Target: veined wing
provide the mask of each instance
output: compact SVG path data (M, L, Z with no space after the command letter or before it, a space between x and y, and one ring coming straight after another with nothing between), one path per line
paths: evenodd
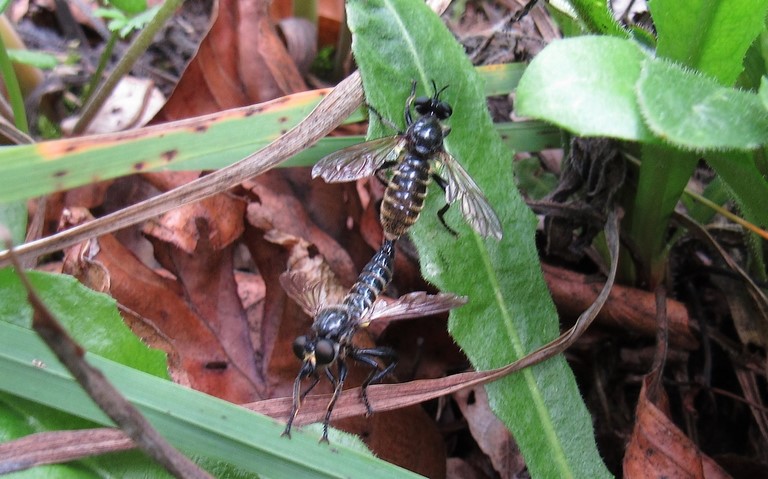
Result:
M432 315L442 313L463 305L467 303L468 298L464 296L460 296L450 293L440 293L433 295L428 294L425 292L414 292L402 296L396 300L381 298L376 301L372 307L370 314L366 316L365 321L368 323L376 319L385 318L392 320L405 319Z
M444 166L443 171L447 175L446 200L449 204L459 200L462 213L467 221L477 233L485 237L493 237L500 241L502 237L502 229L499 219L477 184L458 162L447 152L443 152L438 159Z
M312 170L312 178L320 176L327 182L345 182L367 177L373 176L382 165L387 162L395 161L403 151L405 144L405 137L399 136L381 138L351 146L327 155L315 164Z
M286 271L280 275L279 280L284 290L288 295L292 299L311 317L315 317L322 306L327 305L327 288L320 279L310 280L304 272L298 271Z

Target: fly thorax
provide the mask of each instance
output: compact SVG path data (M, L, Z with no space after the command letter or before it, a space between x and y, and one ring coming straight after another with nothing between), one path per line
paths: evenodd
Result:
M336 306L322 309L317 315L313 324L313 328L320 337L337 338L341 331L348 326L350 319L350 315L348 309L342 306Z
M409 129L407 133L410 144L415 153L424 156L430 155L438 151L442 148L444 139L443 128L437 118L431 115L427 115L419 118Z

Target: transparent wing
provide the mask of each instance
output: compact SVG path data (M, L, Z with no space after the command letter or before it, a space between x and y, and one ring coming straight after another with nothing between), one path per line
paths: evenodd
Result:
M463 305L467 303L468 298L463 296L459 296L449 293L440 293L433 295L428 294L425 292L414 292L402 296L396 300L381 298L374 303L370 313L365 319L368 323L376 319L385 318L392 320L419 317L442 313Z
M401 136L381 138L351 146L327 155L315 164L312 170L312 178L320 176L327 182L345 182L372 176L384 163L397 160L405 145L405 138Z
M290 298L294 300L309 316L314 317L322 306L326 304L327 296L326 288L322 280L310 280L305 273L298 271L286 271L280 275L279 280L283 288Z
M446 200L449 204L459 199L461 211L467 221L477 233L485 237L493 237L500 241L502 237L502 230L500 222L496 214L479 187L462 166L447 152L442 152L439 159L443 166L442 172L447 175Z

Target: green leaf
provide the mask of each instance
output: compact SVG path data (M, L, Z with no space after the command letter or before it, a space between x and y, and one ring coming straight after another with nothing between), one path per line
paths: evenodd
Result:
M167 378L165 353L149 348L136 337L125 325L117 310L115 300L107 295L88 289L71 276L33 271L29 271L28 275L35 289L72 337L87 350L126 365L162 378ZM0 321L27 328L31 327L32 310L27 300L26 292L12 268L2 268L0 272Z
M654 0L648 5L658 34L657 55L684 64L718 80L721 85L732 86L742 71L744 57L749 47L761 32L765 30L765 20L768 9L768 0Z
M768 140L768 114L757 95L722 86L713 80L676 64L662 60L648 58L644 63L637 87L638 101L646 121L653 132L665 140L681 148L693 150L733 149L746 150L753 149L766 144Z
M262 474L272 477L333 478L362 477L373 479L414 478L419 476L337 442L331 448L318 442L319 435L297 430L290 439L280 437L284 424L224 401L127 367L90 353L85 358L109 379L173 445L197 458L203 457L215 464L228 464L245 473ZM111 426L109 419L98 409L34 333L5 322L0 322L0 390L78 416L105 426ZM224 478L233 476L216 474Z
M477 369L486 369L507 364L559 335L559 322L542 275L534 242L535 218L522 201L514 186L510 153L496 133L486 108L482 84L461 48L439 19L423 3L406 0L355 0L347 3L347 15L353 38L353 50L362 74L368 101L384 116L402 126L404 105L413 79L418 81L418 94L432 94L431 79L440 87L450 85L440 97L452 103L454 114L446 123L453 128L445 146L477 181L498 213L504 227L504 239L500 242L482 239L471 231L455 206L446 216L447 222L460 233L458 239L449 234L436 218L436 211L445 201L440 189L432 185L422 217L413 228L412 236L419 250L423 275L441 289L470 297L469 304L451 313L450 328L455 338ZM583 404L574 377L561 356L487 386L492 408L514 434L533 477L605 477L609 475L596 449L590 415ZM379 127L374 134L381 135L386 131Z
M653 288L664 277L667 254L665 247L669 219L697 164L698 156L672 148L667 145L647 144L642 146L642 160L634 204L629 212L628 222L630 226L630 236L635 246L634 253L637 254L643 280Z
M109 0L108 3L119 9L127 14L132 15L137 14L146 10L147 8L147 0Z
M552 42L531 63L520 81L517 92L516 112L520 115L545 120L568 130L580 136L605 136L634 141L655 141L652 135L646 128L635 98L635 85L640 75L641 62L646 56L632 41L607 37L580 37Z
M28 212L26 202L22 201L13 201L15 202L0 203L0 226L4 226L10 233L13 244L20 244L24 242L26 234Z
M768 77L763 76L760 81L760 85L758 95L762 103L764 109L768 110Z
M43 69L51 69L57 66L59 62L56 56L45 52L22 49L8 49L9 58L15 63L19 63L29 65Z
M585 26L588 32L621 37L628 37L628 32L615 20L607 2L600 0L569 0L570 4L576 12L579 19Z

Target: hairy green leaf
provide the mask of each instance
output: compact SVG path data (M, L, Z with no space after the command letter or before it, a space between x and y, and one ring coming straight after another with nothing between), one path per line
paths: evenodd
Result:
M533 60L518 85L516 110L519 115L545 120L581 136L605 136L635 141L654 141L653 137L644 124L635 98L635 86L640 73L641 62L646 56L633 41L607 37L580 37L553 42L548 46Z
M590 33L597 33L605 35L611 35L619 37L627 37L628 33L614 18L607 2L600 0L569 0L570 4L576 12L579 19Z
M693 71L667 61L648 58L644 63L637 87L639 104L647 124L655 134L674 145L684 149L697 150L729 149L750 150L768 143L768 114L757 95L722 86L713 80Z
M84 286L71 276L32 271L27 274L39 295L45 299L46 304L73 338L87 350L125 365L167 379L165 355L162 351L149 348L136 337L127 327L118 313L115 300L106 294L96 292ZM26 293L13 269L9 267L0 269L0 320L26 328L31 328L32 309L28 302Z
M439 19L421 3L408 0L356 0L348 2L348 16L355 55L362 74L368 101L385 117L403 126L403 108L412 80L418 81L418 95L433 94L431 80L439 87L449 85L440 97L452 103L454 114L446 123L453 129L446 142L447 148L477 181L498 213L504 227L504 237L501 242L481 238L471 231L455 206L445 218L460 235L456 238L446 231L434 215L445 199L436 185L430 189L426 207L412 234L419 250L424 276L443 290L470 296L469 304L451 313L450 328L456 340L478 370L508 364L558 335L558 319L543 279L534 242L535 218L523 203L514 186L510 153L494 130L485 105L482 82L469 63L463 51ZM563 358L558 357L487 387L493 410L513 432L534 477L604 477L609 475L597 451L592 433L591 418L582 401L572 374ZM372 135L393 134L379 127Z

